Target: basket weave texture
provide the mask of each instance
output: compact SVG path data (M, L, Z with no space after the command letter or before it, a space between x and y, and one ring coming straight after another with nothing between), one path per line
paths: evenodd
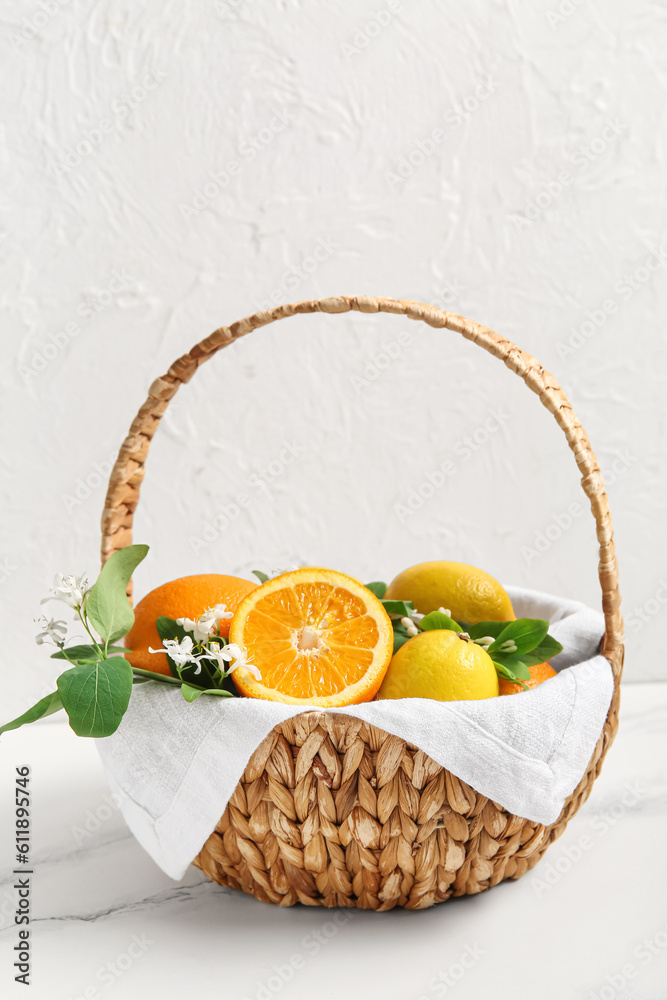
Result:
M286 305L262 312L216 331L173 364L166 374L154 382L123 444L111 475L102 521L102 561L132 542L132 525L150 443L171 398L205 360L257 327L300 313L388 312L460 333L500 359L534 391L559 424L575 457L596 524L600 553L599 570L605 626L601 651L610 662L614 677L614 692L605 724L583 777L553 824L545 826L509 813L433 761L417 747L355 718L312 710L276 726L254 753L218 824L193 862L215 882L248 893L263 901L286 906L296 903L386 910L398 906L419 910L454 896L479 893L506 879L517 879L534 865L589 795L617 729L620 686L624 649L617 567L610 514L599 466L586 434L556 379L531 356L498 334L470 320L422 303L394 299L342 296Z

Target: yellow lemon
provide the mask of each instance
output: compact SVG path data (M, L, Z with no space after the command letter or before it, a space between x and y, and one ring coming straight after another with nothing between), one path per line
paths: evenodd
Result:
M510 621L516 618L509 598L502 586L492 577L481 569L462 563L447 561L431 561L419 564L405 570L394 579L386 591L385 599L412 601L417 611L425 615L442 607L448 610L454 620L472 624L482 621Z
M461 638L454 631L437 629L420 633L403 644L393 657L378 694L378 699L427 698L444 701L481 699L498 696L499 692L498 676L491 658L485 650L475 643Z

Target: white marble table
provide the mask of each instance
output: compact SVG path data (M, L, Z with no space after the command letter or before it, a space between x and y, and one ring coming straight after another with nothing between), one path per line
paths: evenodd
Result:
M134 839L109 799L94 743L77 740L58 717L3 737L0 761L0 997L39 1000L141 1000L154 995L166 1000L187 995L203 1000L270 1000L352 1000L377 997L386 1000L434 1000L438 997L561 1000L667 1000L667 684L638 684L624 687L619 734L590 799L542 861L519 882L504 884L481 896L452 901L419 914L397 910L384 914L303 908L279 909L213 885L193 868L181 883L174 883L158 869ZM13 768L30 765L33 802L32 985L29 991L13 981L16 893L13 886Z

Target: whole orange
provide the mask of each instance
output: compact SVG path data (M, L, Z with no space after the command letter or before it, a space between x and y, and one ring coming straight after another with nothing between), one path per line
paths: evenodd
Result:
M164 584L147 594L135 607L135 623L125 638L125 646L132 651L125 654L133 667L169 675L170 673L166 653L150 654L149 647L162 650L162 642L157 631L156 622L159 616L194 619L216 604L225 604L228 611L235 612L240 602L249 592L257 587L256 583L234 576L215 574L202 574L183 577ZM228 636L231 619L221 619L220 624L220 635Z
M544 681L556 675L557 672L552 668L549 661L529 667L530 679L524 682L527 688L531 689L536 687ZM525 690L520 684L514 683L499 677L499 695L508 695L518 693Z

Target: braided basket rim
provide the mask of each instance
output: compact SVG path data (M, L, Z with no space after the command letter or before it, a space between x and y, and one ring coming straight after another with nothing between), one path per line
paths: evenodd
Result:
M498 358L519 375L556 419L575 457L596 526L599 549L598 572L606 627L600 650L612 666L614 689L607 717L584 775L553 824L544 826L509 813L437 764L418 748L354 717L308 710L276 726L252 755L219 823L192 862L220 885L240 889L270 903L345 906L383 910L399 906L417 910L455 896L481 892L504 880L518 878L533 866L586 800L617 730L624 648L617 565L610 512L600 468L588 438L556 378L533 357L494 331L462 316L423 303L379 297L336 296L266 309L213 332L179 359L152 385L125 438L111 473L102 518L102 564L114 552L132 543L132 528L150 443L170 400L203 362L251 331L286 317L309 313L384 312L424 322L431 327L457 332Z

